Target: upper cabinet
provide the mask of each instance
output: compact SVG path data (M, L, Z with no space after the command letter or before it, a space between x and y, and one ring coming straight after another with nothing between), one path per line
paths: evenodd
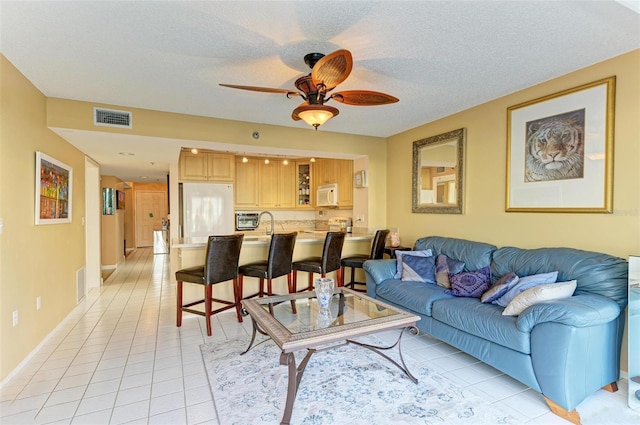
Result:
M338 204L340 209L349 208L353 208L353 161L349 160L337 160L338 188Z
M231 154L212 152L200 152L196 154L186 151L181 153L180 158L180 181L200 181L223 182L233 182L235 178L235 157Z
M353 160L345 160L321 158L316 160L314 167L314 194L318 186L333 183L338 184L338 209L348 209L353 207Z
M234 186L235 196L235 207L238 209L251 209L259 207L259 187L258 183L259 173L259 166L258 162L254 160L250 160L247 162L243 162L241 157L236 157L235 164L235 173L236 173Z
M261 208L270 209L291 209L295 208L295 194L294 190L295 184L295 166L289 163L285 164L283 160L271 160L267 165L263 161L259 163L259 203Z
M313 169L311 161L296 161L295 166L297 178L297 185L296 189L297 193L297 198L296 209L313 209L315 204L314 197L315 193L312 186L313 180L312 173Z

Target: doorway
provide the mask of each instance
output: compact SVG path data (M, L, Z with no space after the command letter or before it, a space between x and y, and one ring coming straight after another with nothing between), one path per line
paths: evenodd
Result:
M161 230L163 221L167 216L167 193L159 191L150 191L140 190L135 192L135 219L136 247L148 247L153 246L153 230Z

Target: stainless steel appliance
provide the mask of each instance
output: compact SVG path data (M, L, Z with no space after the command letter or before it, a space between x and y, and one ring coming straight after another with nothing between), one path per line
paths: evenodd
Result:
M258 227L259 223L259 217L260 213L246 212L235 212L235 228L240 231L245 230L254 230Z

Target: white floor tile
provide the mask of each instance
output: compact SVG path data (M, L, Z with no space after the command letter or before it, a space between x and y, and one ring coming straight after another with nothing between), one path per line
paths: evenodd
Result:
M205 318L184 313L182 328L175 327L175 285L169 273L168 256L153 255L151 249L138 249L112 274L102 287L92 289L84 300L14 378L0 389L0 424L5 425L59 423L88 425L99 424L219 424L200 352L200 345L208 342L223 343L226 339L250 336L252 322L237 323L234 310L212 316L213 337L206 336ZM509 377L466 354L425 334L415 336L405 335L401 346L409 368L426 367L437 371L469 391L484 396L526 425L564 425L568 423L550 412L542 396ZM640 425L640 417L626 407L626 388L621 384L621 390L613 394L600 390L577 407L584 425ZM378 335L386 342L395 343L399 332L389 331Z

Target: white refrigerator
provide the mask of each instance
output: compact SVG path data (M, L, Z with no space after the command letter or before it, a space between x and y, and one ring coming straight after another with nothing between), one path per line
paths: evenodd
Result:
M181 202L182 222L182 237L187 238L205 238L211 235L226 235L233 234L235 229L234 200L233 184L201 183L182 183Z

